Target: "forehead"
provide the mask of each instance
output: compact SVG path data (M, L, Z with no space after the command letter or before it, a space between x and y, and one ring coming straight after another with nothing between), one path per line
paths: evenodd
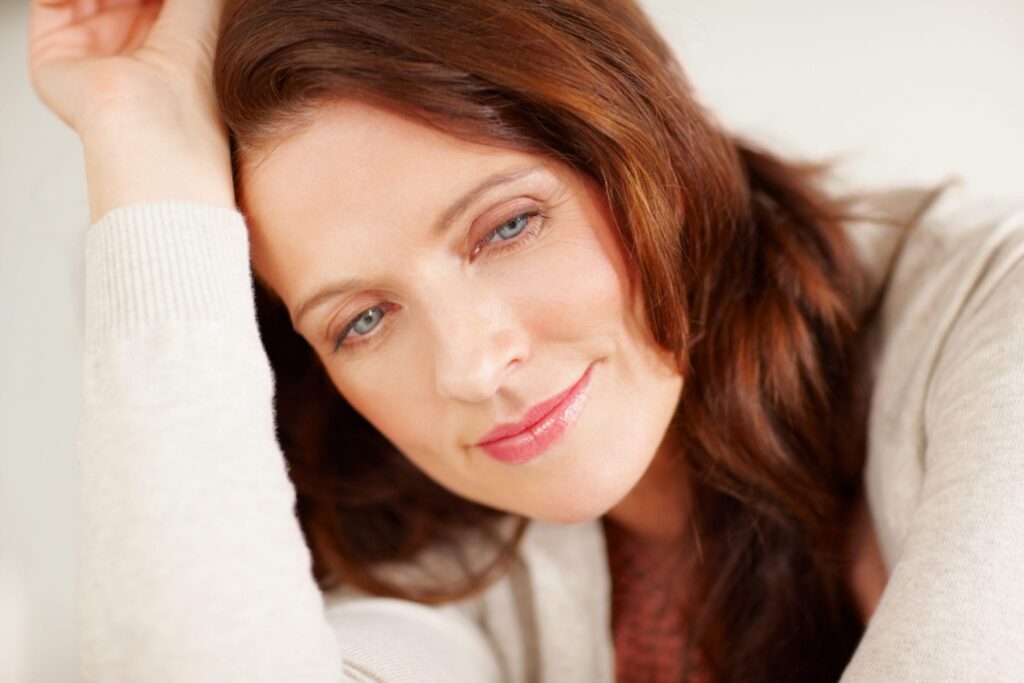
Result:
M390 244L408 242L411 227L420 226L425 237L429 225L465 190L486 176L543 162L551 169L555 166L535 155L462 140L395 112L351 99L326 105L302 130L270 146L265 153L244 163L241 183L251 232L253 265L259 274L289 303L302 289L296 275L320 262L350 263L357 242L372 239Z
M323 106L303 129L272 145L255 159L245 160L242 182L247 209L268 225L285 222L273 218L286 218L289 223L301 221L328 193L343 199L354 210L400 188L407 198L411 194L440 195L450 188L456 188L503 161L528 156L510 150L463 141L398 113L354 100L343 100Z

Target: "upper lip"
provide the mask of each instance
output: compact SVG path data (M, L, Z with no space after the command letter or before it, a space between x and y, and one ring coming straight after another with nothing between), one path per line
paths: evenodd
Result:
M476 445L479 446L524 432L542 419L564 400L568 394L572 392L582 378L582 374L570 387L556 395L531 407L519 421L499 424L488 432Z

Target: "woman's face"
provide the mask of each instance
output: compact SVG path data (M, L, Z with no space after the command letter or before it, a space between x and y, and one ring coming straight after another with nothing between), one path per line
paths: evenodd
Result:
M363 103L346 101L331 105L310 126L246 163L243 181L255 269L288 306L294 327L315 350L340 393L427 476L459 496L499 509L556 523L576 523L600 516L624 500L645 473L659 449L680 396L683 379L647 334L639 288L634 288L600 187L565 165L538 156L460 141L408 118ZM566 399L537 424L486 448L480 444L496 426L538 416L537 406L573 388Z

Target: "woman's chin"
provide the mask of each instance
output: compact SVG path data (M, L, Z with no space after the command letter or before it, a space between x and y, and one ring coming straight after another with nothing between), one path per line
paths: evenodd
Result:
M525 516L543 521L558 524L574 524L586 522L601 517L627 497L648 468L650 458L639 457L629 463L622 460L612 463L590 462L583 472L569 472L560 485L541 501L536 501L531 512Z

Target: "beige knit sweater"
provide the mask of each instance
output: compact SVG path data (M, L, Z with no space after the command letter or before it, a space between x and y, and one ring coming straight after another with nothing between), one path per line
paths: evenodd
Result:
M600 521L567 526L533 522L514 570L481 596L441 608L341 591L322 596L310 575L310 558L293 511L295 498L274 433L273 377L257 332L245 221L237 211L182 200L129 204L106 213L88 231L86 245L84 397L78 444L80 462L79 653L83 681L292 682L380 681L609 683L614 680L607 560ZM859 221L848 226L884 298L874 343L876 386L872 404L866 481L869 504L891 579L842 681L1024 681L1024 204L978 198L955 186L929 209L922 224L901 243L894 227ZM911 189L879 195L873 205L885 214L905 216L920 204L921 192Z

